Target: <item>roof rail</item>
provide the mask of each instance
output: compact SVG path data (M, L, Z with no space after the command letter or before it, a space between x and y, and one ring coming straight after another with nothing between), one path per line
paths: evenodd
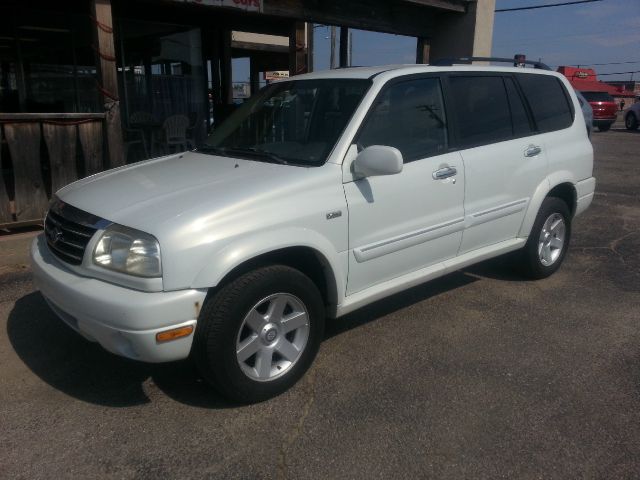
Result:
M456 58L449 58L439 59L430 64L433 66L451 66L457 64L466 64L477 61L509 63L513 64L517 61L512 58L486 57L460 57ZM549 66L541 62L526 60L518 60L517 63L522 63L534 66L535 69L552 70Z

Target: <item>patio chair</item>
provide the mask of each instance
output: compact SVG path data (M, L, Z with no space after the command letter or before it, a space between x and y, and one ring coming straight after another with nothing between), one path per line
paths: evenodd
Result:
M163 123L163 128L165 136L165 145L169 151L173 148L177 151L183 151L195 148L191 139L187 138L187 130L190 126L190 122L188 117L184 115L174 115L165 119Z

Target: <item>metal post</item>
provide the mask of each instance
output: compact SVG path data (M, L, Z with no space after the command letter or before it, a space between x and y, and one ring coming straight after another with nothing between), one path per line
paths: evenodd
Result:
M336 40L336 29L335 25L330 27L331 32L330 37L331 37L330 42L331 42L330 51L330 68L335 70L336 66L335 58Z
M348 58L349 28L342 26L340 29L340 39L339 64L341 68L348 67Z

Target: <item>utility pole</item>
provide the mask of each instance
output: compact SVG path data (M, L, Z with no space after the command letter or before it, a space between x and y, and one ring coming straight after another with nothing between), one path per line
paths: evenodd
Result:
M335 53L336 47L336 27L331 25L330 29L331 33L330 34L330 43L331 41L330 50L330 69L335 69L336 67L336 61L335 63L336 57Z

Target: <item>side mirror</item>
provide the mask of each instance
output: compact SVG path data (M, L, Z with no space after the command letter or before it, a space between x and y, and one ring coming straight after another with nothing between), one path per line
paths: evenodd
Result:
M388 146L374 145L366 148L358 154L353 163L354 173L360 176L372 176L393 175L401 172L403 168L403 158L401 153L397 148Z

